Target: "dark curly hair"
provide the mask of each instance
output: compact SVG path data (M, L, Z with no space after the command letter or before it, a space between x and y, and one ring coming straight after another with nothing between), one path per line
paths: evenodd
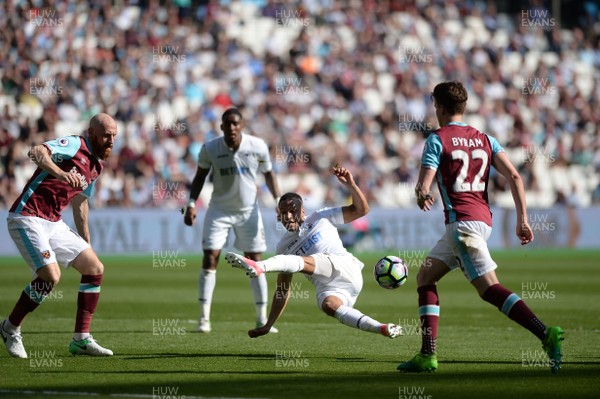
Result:
M457 81L450 81L437 84L433 91L432 96L438 104L443 106L447 111L451 115L463 114L466 106L466 102L468 98L468 94L462 83Z

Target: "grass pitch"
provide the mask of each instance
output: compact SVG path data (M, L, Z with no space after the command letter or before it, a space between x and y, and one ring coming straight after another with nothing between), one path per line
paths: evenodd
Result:
M487 303L483 302L459 271L448 274L439 286L441 313L438 344L439 370L432 374L400 374L395 370L398 363L412 357L420 347L415 280L417 259L410 259L410 277L406 285L391 292L377 287L370 270L379 255L369 254L358 255L365 263L364 288L355 307L379 321L400 323L409 335L393 340L349 328L317 310L313 286L301 275L294 276L292 299L277 325L281 333L250 340L245 332L254 326L254 307L247 277L221 260L213 304L211 334L197 334L197 277L201 257L165 253L160 259L149 257L102 257L106 269L99 306L92 325L95 338L116 353L112 358L71 357L67 350L74 322L79 275L73 270L64 271L62 280L48 300L25 321L22 334L30 359L13 359L0 347L0 397L121 397L190 399L196 397L274 398L397 398L401 399L561 397L566 398L596 397L600 389L600 296L598 286L600 251L524 250L494 253L501 282L522 297L547 325L561 325L566 332L563 370L552 376L538 340ZM5 318L31 276L20 258L4 258L0 260L0 317ZM269 275L270 296L274 290L275 276Z

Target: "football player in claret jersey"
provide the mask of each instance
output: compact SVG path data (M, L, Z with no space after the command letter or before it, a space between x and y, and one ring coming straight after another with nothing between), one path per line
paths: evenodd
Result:
M546 327L518 296L500 284L495 272L497 265L491 257L486 242L492 231L492 217L488 203L487 191L490 166L492 166L508 180L517 212L516 233L522 245L532 242L535 237L528 223L524 189L520 176L497 141L493 138L464 123L462 117L467 99L467 91L459 81L439 83L431 94L440 128L428 137L425 144L416 191L418 206L425 211L430 211L434 200L429 190L435 178L444 207L446 232L430 252L417 275L419 313L422 330L422 349L412 360L399 364L398 369L404 372L434 371L437 367L436 342L440 309L436 284L451 270L459 268L475 288L481 298L495 306L508 317L527 329L542 341L543 348L549 356L551 371L557 372L561 364L561 344L563 333L560 327Z
M366 199L354 180L352 174L345 168L335 166L333 172L338 180L348 188L352 197L352 203L348 206L321 209L305 217L302 198L296 193L283 194L278 204L280 221L287 231L276 247L277 255L264 261L257 262L231 252L226 255L226 260L234 267L242 269L251 277L261 276L268 272L278 272L278 279L270 314L265 326L248 331L249 336L253 338L267 334L284 310L290 295L290 286L293 273L303 273L316 288L317 304L327 315L334 317L347 326L393 338L402 334L402 327L392 324L383 324L369 317L353 307L362 288L363 281L361 271L364 265L344 248L335 225L349 223L367 214L369 209Z
M267 145L262 139L243 133L244 123L240 111L234 107L223 112L221 128L224 134L204 144L199 155L198 168L190 189L190 199L184 217L184 224L193 226L196 216L196 201L204 185L205 180L211 170L213 178L213 190L209 205L205 215L202 235L203 261L199 279L200 318L198 328L198 332L207 333L212 329L210 319L211 304L216 281L216 270L221 250L225 244L230 230L233 229L236 239L234 245L252 259L260 261L262 252L266 250L265 234L261 215L258 207L256 178L259 172L264 175L266 185L276 201L280 194L270 159ZM251 282L256 308L256 325L263 326L267 319L267 305L268 295L266 278L264 276Z
M74 335L68 349L73 355L112 356L112 351L99 345L90 334L90 324L99 299L104 267L90 245L90 236L88 226L88 199L92 194L95 183L103 168L101 161L110 155L117 132L116 122L108 115L101 113L91 118L87 137L67 136L32 147L29 153L30 158L38 167L11 208L7 219L9 232L18 249L36 278L25 288L10 315L0 325L0 332L10 355L14 357L28 358L22 340L20 327L27 314L35 310L51 292L60 279L61 273L59 265L65 268L71 267L82 274L78 297ZM73 209L73 215L78 234L70 229L61 219L61 212L71 202Z

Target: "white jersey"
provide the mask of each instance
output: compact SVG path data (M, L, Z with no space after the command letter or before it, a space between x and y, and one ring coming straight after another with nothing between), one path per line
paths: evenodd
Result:
M343 298L344 304L353 306L362 288L362 278L361 271L364 265L345 249L335 225L344 224L342 209L338 207L335 208L323 208L309 215L305 220L297 232L287 232L277 245L277 254L305 256L314 255L315 263L325 261L331 264L333 271L332 276L327 279L322 276L303 274L317 288L317 301L320 309L325 298L331 294Z
M257 191L256 178L257 174L269 172L272 168L267 145L262 139L246 134L242 134L240 147L235 152L229 149L222 136L209 141L202 146L198 159L198 167L205 169L212 169L213 179L213 191L209 205L223 211L245 212L251 210L256 203Z
M276 250L278 254L291 254L301 256L308 256L319 253L344 256L349 254L345 248L339 236L337 228L333 225L344 224L343 215L340 206L335 208L323 208L309 215L305 220L298 231L294 232L286 232L284 236L279 242Z

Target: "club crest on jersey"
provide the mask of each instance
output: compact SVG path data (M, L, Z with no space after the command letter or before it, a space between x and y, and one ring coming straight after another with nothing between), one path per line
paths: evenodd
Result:
M41 256L45 259L49 259L50 257L50 251L48 250L44 250L46 251L41 252Z
M68 146L69 142L68 138L64 137L59 139L58 140L58 144L63 147L64 147Z
M89 184L84 176L77 170L76 166L73 166L71 170L70 169L70 173L75 173L76 175L79 179L81 183L81 186L82 190L86 190Z

